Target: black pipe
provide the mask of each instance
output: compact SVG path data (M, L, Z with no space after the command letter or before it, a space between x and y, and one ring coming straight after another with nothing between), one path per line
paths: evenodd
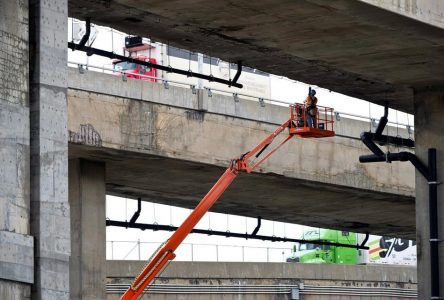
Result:
M372 137L373 139L373 134L369 132L362 132L360 136L360 137L362 141L375 155L380 156L384 155L384 152L373 142Z
M134 213L129 222L130 224L131 222L131 224L136 222L136 221L140 215L141 209L141 198L136 199L138 200L138 208L136 212Z
M252 236L256 236L261 226L261 219L263 219L259 216L257 219L257 225L253 231L251 235Z
M384 108L384 115L380 118L377 129L376 128L375 134L377 135L381 135L388 121L388 105L387 102Z
M186 70L178 69L167 66L156 64L149 62L138 60L133 58L120 55L107 51L91 47L84 46L70 42L68 42L68 48L85 52L89 55L93 55L93 54L105 57L112 59L116 59L122 61L133 63L169 72L202 79L227 85L232 86L239 88L243 88L243 85L232 80L227 80ZM235 77L236 81L240 75Z
M86 22L85 27L86 25L86 31L84 35L80 41L78 45L82 47L86 45L87 41L89 40L90 34L90 28L91 30L90 22L90 18L86 18Z
M404 147L413 148L415 147L415 144L413 140L404 138L398 136L380 135L375 134L377 133L367 132L361 133L361 139L362 139L362 135L365 133L365 138L374 141L372 142L376 142L381 146L389 144L391 145Z
M238 61L237 64L237 71L232 81L233 84L236 84L238 79L239 79L240 76L242 71L242 61Z
M438 184L437 179L436 156L436 149L432 148L428 150L428 161L429 177L428 181L429 187L429 215L430 237L430 253L431 275L431 299L440 299L439 274L439 258L438 249L439 245L438 230L438 218L437 195L437 186Z
M209 230L197 229L193 229L190 233L194 233L228 237L232 237L249 239L266 240L276 242L294 242L306 244L307 243L312 244L333 246L366 250L370 248L358 244L354 245L322 241L320 240L306 240L290 238L273 236L253 235L246 233L238 233ZM135 228L143 230L147 229L157 231L157 230L170 231L175 231L178 227L169 225L149 224L136 223L130 224L129 222L112 220L106 220L106 226L113 226L129 228Z
M265 151L271 143L269 143L265 145L255 156L257 159L263 152L264 151Z
M363 155L359 156L359 161L362 163L382 162L403 161L410 161L421 174L429 181L429 176L427 167L417 158L417 156L412 153L403 151L398 153L388 153L380 155Z
M362 247L365 246L365 245L367 242L369 238L369 232L366 232L366 235L360 246Z

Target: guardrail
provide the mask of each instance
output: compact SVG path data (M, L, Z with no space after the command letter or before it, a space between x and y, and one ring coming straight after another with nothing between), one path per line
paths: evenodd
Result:
M264 107L266 103L270 104L287 106L294 101L286 101L274 99L248 94L236 92L231 92L206 86L202 87L207 91L209 98L214 93L225 95L231 95L236 103L239 101L239 97L256 101L263 107ZM122 74L122 80L127 80L127 74L132 74L132 73L119 70L117 71L112 68L109 68L104 65L100 66L91 64L84 64L72 61L68 61L68 66L78 68L79 72L82 73L86 70L110 74L118 73ZM170 84L187 87L193 90L194 94L196 90L196 86L187 82L166 79L161 77L150 76L142 74L137 74L138 77L155 80L160 83L164 84L165 88L168 88ZM348 117L354 119L363 120L370 123L373 127L377 127L377 119L370 116L367 116L345 112L335 111L335 117L338 122L342 116ZM404 127L410 136L414 131L414 125L404 123L389 121L388 124L394 127Z
M176 252L177 256L175 260L184 261L205 261L228 262L285 262L287 257L290 256L291 248L268 247L210 244L183 243ZM148 242L138 240L138 241L106 241L107 257L108 260L147 260L150 256L158 247L163 242Z

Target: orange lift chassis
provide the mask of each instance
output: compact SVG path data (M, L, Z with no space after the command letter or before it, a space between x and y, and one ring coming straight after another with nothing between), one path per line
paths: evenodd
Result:
M179 228L178 228L166 242L160 246L121 298L121 300L136 300L142 294L144 290L165 267L167 263L175 258L174 252L205 214L213 205L230 185L239 173L242 171L249 173L253 172L256 168L284 144L294 136L319 138L334 136L333 125L333 109L325 107L318 106L315 124L314 128L307 126L306 117L306 109L304 104L295 104L290 106L290 119L285 122L281 125L270 135L250 151L231 161L230 165L224 173L200 202ZM290 134L278 145L257 162L249 162L252 157L258 158L277 136L288 128Z

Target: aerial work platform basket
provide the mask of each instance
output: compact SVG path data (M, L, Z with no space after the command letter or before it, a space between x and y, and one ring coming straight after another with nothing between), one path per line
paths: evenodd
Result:
M334 127L334 117L333 108L320 106L313 107L309 107L304 104L295 103L297 104L290 105L290 115L291 121L289 127L289 133L293 135L298 135L305 138L319 138L335 136Z

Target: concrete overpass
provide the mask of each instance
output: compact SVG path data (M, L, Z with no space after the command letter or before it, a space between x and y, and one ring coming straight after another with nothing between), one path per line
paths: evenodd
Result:
M95 251L94 245L77 243L78 239L93 239L86 230L79 236L71 237L70 227L77 228L87 206L69 202L67 198L79 198L78 191L93 210L105 192L105 184L100 190L87 188L95 181L104 182L105 174L102 165L75 164L68 170L68 125L66 47L67 15L82 18L91 15L95 22L125 30L134 34L150 35L183 47L233 61L241 58L249 66L319 85L343 93L383 104L388 100L389 106L415 113L415 153L427 165L427 149L438 149L438 180L444 176L442 131L444 107L443 77L443 30L358 1L331 1L315 0L307 1L253 2L243 1L229 2L178 1L174 2L117 0L109 1L12 1L0 0L0 135L1 147L0 228L1 249L0 288L4 299L25 299L32 295L33 299L68 299L79 286L69 280L69 273L88 265L94 257L88 256L89 251ZM430 261L428 184L418 172L415 181L418 257L419 299L430 298L430 283L435 277L430 272L436 265L441 273L444 268L444 258L438 264ZM78 182L81 189L72 189L68 194L68 171L74 172L81 170L91 175ZM437 18L416 0L420 19L433 22ZM441 186L439 188L437 213L443 214ZM440 254L444 252L442 244L437 237L432 243ZM436 225L444 233L444 221L441 216ZM444 275L437 284L444 296ZM426 1L434 4L441 16L439 1ZM95 220L102 220L104 216L96 216Z
M148 292L140 299L179 299L183 300L194 299L241 299L267 300L272 299L330 300L349 299L417 299L417 279L414 267L378 265L367 265L351 266L286 263L246 263L172 262L168 268L155 282ZM140 262L134 261L107 261L107 299L112 300L118 299L137 272ZM299 294L299 298L290 296Z
M106 162L106 177L107 193L134 198L141 197L145 200L191 208L195 206L217 180L232 159L249 150L289 118L289 107L267 104L264 108L254 101L241 99L236 103L231 96L215 95L211 97L201 91L196 95L188 88L171 86L167 90L161 84L128 79L127 83L117 76L93 72L79 73L77 69L69 69L68 109L68 127L70 134L70 158L81 158ZM368 129L369 123L343 118L335 123L338 137L330 139L295 139L281 149L255 174L242 174L227 191L213 209L218 212L253 217L261 217L272 220L377 234L401 236L411 239L415 239L414 198L414 168L402 163L393 163L389 172L381 172L377 165L361 165L356 158L367 151L359 138L360 132ZM391 127L391 131L407 137L407 130Z
M264 1L256 2L246 1L176 1L173 8L169 2L157 1L144 2L128 0L104 2L103 1L69 1L69 15L81 19L92 17L94 22L134 34L151 37L178 47L209 54L233 62L240 60L246 65L274 74L283 75L296 80L318 85L331 90L384 105L388 100L390 107L413 113L413 92L438 89L444 84L444 34L442 29L377 7L394 8L382 1L370 1L373 5L360 1L341 0L337 1L316 0L292 1ZM429 22L442 18L442 8L438 0L428 1L413 1L415 10L409 14Z

